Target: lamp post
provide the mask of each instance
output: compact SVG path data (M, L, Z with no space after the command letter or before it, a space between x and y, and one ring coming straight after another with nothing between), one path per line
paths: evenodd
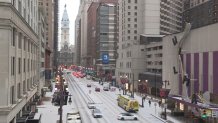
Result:
M58 71L58 72L60 80L60 90L59 94L60 98L60 108L58 109L59 115L60 113L59 123L62 123L62 118L63 108L62 110L63 104L63 75L62 77L63 74L61 70Z
M156 73L157 75L157 69L155 69L155 79L154 77L155 81L155 101L157 97L157 78Z
M167 106L166 107L167 103L167 99L166 101L167 97L167 95L166 90L165 90L165 98L164 111L164 119L167 120L167 114L166 110ZM165 80L163 81L162 81L165 86L165 89L166 89L166 84L167 85L169 85L169 80Z

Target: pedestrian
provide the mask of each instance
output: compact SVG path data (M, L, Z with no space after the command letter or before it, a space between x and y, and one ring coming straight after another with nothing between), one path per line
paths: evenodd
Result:
M162 102L161 101L157 102L159 103L159 108L161 106Z
M149 102L149 108L151 105L151 101L149 99L148 104Z

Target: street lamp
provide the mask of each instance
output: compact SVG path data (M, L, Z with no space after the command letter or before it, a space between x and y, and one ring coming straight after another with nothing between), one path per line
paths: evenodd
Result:
M170 85L169 82L169 80L165 80L163 81L162 81L165 86L165 94L164 98L165 96L164 109L164 119L167 120L167 115L166 111L167 105L167 99L166 101L167 98L166 85Z

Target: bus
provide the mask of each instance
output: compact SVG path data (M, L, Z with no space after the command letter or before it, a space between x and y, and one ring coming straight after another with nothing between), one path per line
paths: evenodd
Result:
M139 105L138 101L134 99L127 96L126 96L119 94L117 99L118 103L118 107L119 106L128 112L137 112L139 109Z

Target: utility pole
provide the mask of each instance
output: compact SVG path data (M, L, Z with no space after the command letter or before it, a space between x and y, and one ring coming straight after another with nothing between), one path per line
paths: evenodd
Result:
M132 92L132 96L134 99L134 80L135 82L134 77L134 72L133 75L133 84L132 82L133 86Z
M155 98L157 98L157 80L156 77L157 79L156 73L157 75L157 69L155 69Z
M164 111L164 116L165 120L167 120L167 116L166 112L167 114L166 110L167 106L166 108L167 100L167 96L166 98L167 94L166 96L166 90L165 91L165 98ZM165 90L166 88L166 84L168 84L169 86L169 80L165 80L164 82L163 80L163 84L165 84L164 87L165 85Z
M60 97L61 95L60 100L60 105L59 112L60 114L59 123L62 123L62 117L63 109L62 111L63 103L63 79L62 72L60 69Z

